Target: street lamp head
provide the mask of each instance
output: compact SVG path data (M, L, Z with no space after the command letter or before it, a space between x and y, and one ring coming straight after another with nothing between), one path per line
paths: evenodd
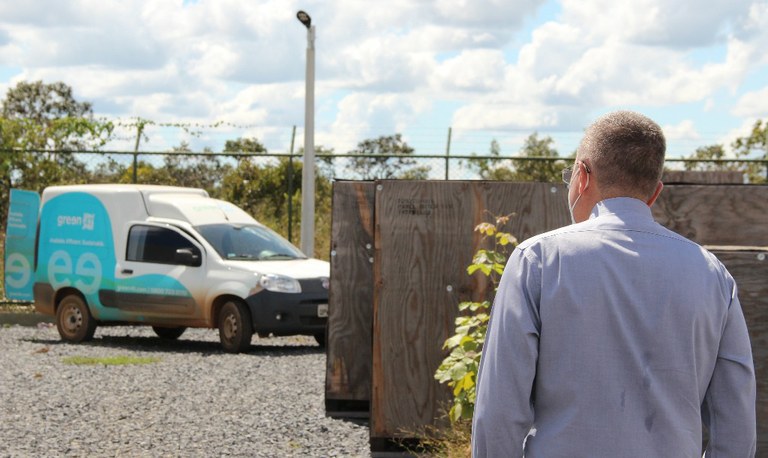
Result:
M301 10L297 12L297 17L299 21L303 24L309 29L311 26L311 18L305 11Z

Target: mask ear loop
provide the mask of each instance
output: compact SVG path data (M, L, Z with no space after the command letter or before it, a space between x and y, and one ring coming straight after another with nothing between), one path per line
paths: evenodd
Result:
M576 223L573 211L575 207L580 199L583 193L583 191L579 193L579 194L575 200L572 205L569 206L569 211L571 218L572 225ZM585 172L587 176L587 182L584 188L585 191L588 188L589 184L589 179L590 173L588 173L585 167ZM581 164L578 166L580 167L583 165Z

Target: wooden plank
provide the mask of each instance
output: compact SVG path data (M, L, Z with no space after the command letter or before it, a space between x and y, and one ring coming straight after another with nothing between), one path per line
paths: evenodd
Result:
M326 413L331 416L345 416L356 417L368 415L370 396L372 355L371 336L373 305L373 242L374 182L334 182L333 195L331 241L331 280L329 300L328 334L326 343L327 359L325 396L326 400Z
M744 184L744 173L737 171L664 171L662 180L665 184Z
M764 246L768 245L768 185L672 185L665 187L653 208L653 214L658 222L674 231L703 245L731 245Z
M375 223L373 370L370 429L372 444L379 438L405 438L417 436L424 426L439 424L451 397L448 388L434 381L434 373L446 354L441 345L453 332L458 302L471 299L488 284L465 273L480 240L473 227L493 216L515 214L507 230L522 239L568 223L565 186L542 183L390 181L376 182Z
M753 353L757 384L757 417L758 439L757 456L768 456L768 280L768 252L763 251L745 252L721 251L713 251L733 276L739 289L739 298L749 330Z

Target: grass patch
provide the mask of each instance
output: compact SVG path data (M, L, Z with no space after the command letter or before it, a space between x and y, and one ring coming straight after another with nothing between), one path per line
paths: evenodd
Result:
M471 458L471 420L463 419L456 422L439 426L430 425L419 428L420 432L416 434L412 433L403 435L409 437L419 438L417 444L399 443L400 447L412 456L419 458Z
M34 306L32 303L15 301L3 301L3 296L0 292L0 313L27 313L34 314L35 312Z
M107 357L95 357L71 356L62 359L65 364L78 365L103 365L108 366L131 365L151 364L160 361L160 358L148 357L119 356Z

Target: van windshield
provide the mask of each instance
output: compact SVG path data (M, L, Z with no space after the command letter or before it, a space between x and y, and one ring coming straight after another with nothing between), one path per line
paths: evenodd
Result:
M197 231L211 244L221 257L227 260L278 260L305 259L306 257L300 250L278 234L265 226L251 225L218 224L196 226Z

